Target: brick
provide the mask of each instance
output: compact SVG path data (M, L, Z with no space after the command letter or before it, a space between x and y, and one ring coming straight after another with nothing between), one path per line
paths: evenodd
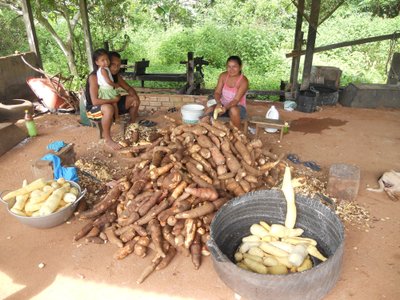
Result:
M168 102L162 102L162 106L167 107L172 107L173 106L172 103Z
M151 101L150 104L150 106L154 106L157 107L161 106L161 103L159 102L155 102Z
M152 102L158 102L158 98L153 96L154 97L149 97L149 101Z
M149 105L150 103L150 101L146 100L141 101L141 104L144 105Z
M192 98L188 98L186 97L184 98L183 99L183 103L194 103L194 100Z
M353 201L357 196L359 188L360 182L360 170L358 166L346 164L335 164L330 167L327 189L328 194L332 197L341 200Z
M159 96L158 101L163 102L170 102L170 97L160 97Z

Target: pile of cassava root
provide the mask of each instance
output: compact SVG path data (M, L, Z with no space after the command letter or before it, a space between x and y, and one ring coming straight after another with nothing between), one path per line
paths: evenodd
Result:
M115 184L101 200L88 210L77 213L78 218L89 221L74 237L75 241L85 237L87 242L100 243L107 241L119 248L115 253L114 259L122 259L132 253L142 257L146 256L148 248L154 249L155 257L137 280L140 284L155 270L159 270L167 266L177 252L191 257L195 270L200 267L202 255L209 255L206 243L209 236L209 225L216 211L225 203L232 198L257 189L266 189L276 186L282 179L286 165L274 154L268 151L259 139L250 141L237 128L215 121L213 125L205 121L195 125L173 125L159 138L151 143L144 145L132 146L129 150L134 157L130 158L133 167L127 175L117 180Z

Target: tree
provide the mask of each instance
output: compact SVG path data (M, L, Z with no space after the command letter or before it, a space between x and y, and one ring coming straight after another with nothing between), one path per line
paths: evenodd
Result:
M61 1L47 0L33 0L32 4L33 4L34 17L51 35L65 56L66 57L70 73L75 76L78 76L78 73L75 60L74 45L74 31L80 19L79 5L74 1L69 1L65 0ZM14 1L6 0L0 0L0 5L10 8L22 16L21 0ZM58 22L65 22L67 29L65 34L58 32L54 29L54 25Z
M2 32L7 34L2 34L0 46L0 56L10 55L16 51L24 52L29 50L29 47L26 34L23 20L22 16L8 9L0 10L0 27Z

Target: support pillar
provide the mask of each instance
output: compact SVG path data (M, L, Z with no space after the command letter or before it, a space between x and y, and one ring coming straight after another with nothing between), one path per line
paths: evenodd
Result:
M307 45L304 63L302 83L300 90L308 90L310 83L310 78L314 51L317 31L321 0L312 0L308 34L307 41Z
M303 33L301 30L302 26L304 10L304 0L298 0L297 12L296 25L293 52L300 52L302 47ZM298 87L298 78L299 68L301 56L296 56L292 58L292 62L290 80L291 92L292 98L296 98L297 91Z

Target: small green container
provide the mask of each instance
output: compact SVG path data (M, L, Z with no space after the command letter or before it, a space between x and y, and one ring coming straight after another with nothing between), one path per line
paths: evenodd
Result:
M283 133L286 134L289 132L289 125L286 121L283 128Z

